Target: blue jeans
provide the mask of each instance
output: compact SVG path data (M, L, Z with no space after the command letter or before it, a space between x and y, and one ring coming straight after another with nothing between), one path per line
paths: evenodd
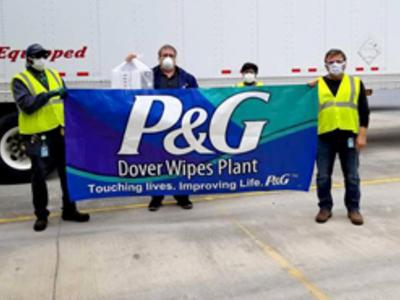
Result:
M331 139L324 139L319 137L318 141L317 162L317 193L319 200L319 207L322 209L326 209L331 210L333 206L333 202L331 192L331 179L336 155L338 153L345 183L345 198L344 200L346 208L350 211L359 211L360 195L360 180L358 171L359 163L359 155L358 151L355 147L355 138L351 137ZM352 138L352 142L348 140Z

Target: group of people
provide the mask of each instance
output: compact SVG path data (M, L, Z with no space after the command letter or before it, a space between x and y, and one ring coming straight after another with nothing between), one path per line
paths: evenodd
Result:
M324 61L328 74L310 83L310 87L318 87L319 108L318 119L317 184L317 193L319 200L319 211L315 218L315 222L322 223L327 222L332 215L333 200L331 193L331 180L335 158L338 153L345 181L345 205L348 211L348 217L354 225L363 225L363 218L360 212L360 182L358 170L359 164L359 150L366 146L366 134L369 121L369 108L364 85L358 77L350 76L345 73L347 59L345 53L338 49L331 49L326 53ZM46 183L46 177L50 163L56 164L61 183L63 204L62 211L62 219L67 221L86 222L90 219L89 214L79 212L74 202L70 202L66 181L65 161L63 99L66 93L65 83L56 70L45 68L45 61L50 52L37 43L28 47L26 51L26 69L12 78L12 92L19 111L19 130L25 141L26 151L32 162L32 191L34 211L36 218L33 228L36 232L46 230L48 222L48 195ZM176 64L177 50L171 45L163 45L158 52L158 65L153 68L154 81L153 85L155 89L175 89L198 88L197 79ZM242 81L237 84L238 87L255 86L263 86L262 82L257 80L258 68L256 64L247 61L241 68ZM188 195L175 195L176 203L184 209L190 209L194 206ZM161 207L164 196L153 196L147 208L151 211L156 211ZM136 58L136 54L131 53L125 58L128 63Z

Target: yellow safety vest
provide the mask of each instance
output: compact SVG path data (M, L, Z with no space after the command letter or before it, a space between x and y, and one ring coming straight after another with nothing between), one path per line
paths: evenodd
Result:
M240 82L235 86L240 87L250 87L250 86L245 84L245 82ZM263 82L259 81L253 86L262 86L264 85Z
M33 113L28 115L21 110L19 110L18 122L19 128L19 132L22 134L35 134L51 130L60 126L64 126L64 111L63 102L59 95L50 98L46 105L45 105ZM49 87L48 91L28 70L26 70L14 76L12 82L17 79L24 83L30 92L32 96L35 96L42 93L46 93L53 90L56 90L63 87L62 79L57 71L52 69L46 69L45 73Z
M335 97L322 77L318 78L319 115L318 113L318 135L333 131L337 129L351 131L357 134L359 130L359 125L358 102L360 91L360 78L344 75Z

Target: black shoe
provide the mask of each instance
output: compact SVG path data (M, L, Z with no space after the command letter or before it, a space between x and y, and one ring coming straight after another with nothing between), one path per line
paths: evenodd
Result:
M148 209L150 211L154 211L152 212L159 210L159 209L162 205L162 200L156 199L152 199L149 204Z
M183 200L179 200L177 201L177 205L181 206L184 209L191 209L193 208L193 204L189 199L185 199Z
M33 227L34 231L43 231L47 228L48 220L46 219L37 219L35 222Z
M65 221L86 222L88 222L90 219L90 215L86 213L80 213L80 212L76 210L74 211L63 211L62 215L62 219Z

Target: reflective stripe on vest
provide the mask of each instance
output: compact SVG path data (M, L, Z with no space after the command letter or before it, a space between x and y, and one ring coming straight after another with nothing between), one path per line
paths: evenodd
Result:
M245 87L258 86L262 86L264 85L263 82L259 81L254 85L247 85L243 82L240 82L235 86L240 87Z
M318 81L319 110L318 123L318 134L321 134L333 131L337 129L351 131L357 134L359 129L358 101L360 90L360 79L357 77L353 77L346 75L344 75L335 97L322 77Z
M58 96L54 96L42 107L35 112L29 115L20 110L18 119L19 127L20 134L34 134L48 131L60 126L64 126L63 100ZM45 72L49 88L48 90L27 70L14 76L13 80L16 79L21 80L28 89L32 96L34 96L51 91L56 90L63 87L62 80L58 73L54 70L46 69Z

